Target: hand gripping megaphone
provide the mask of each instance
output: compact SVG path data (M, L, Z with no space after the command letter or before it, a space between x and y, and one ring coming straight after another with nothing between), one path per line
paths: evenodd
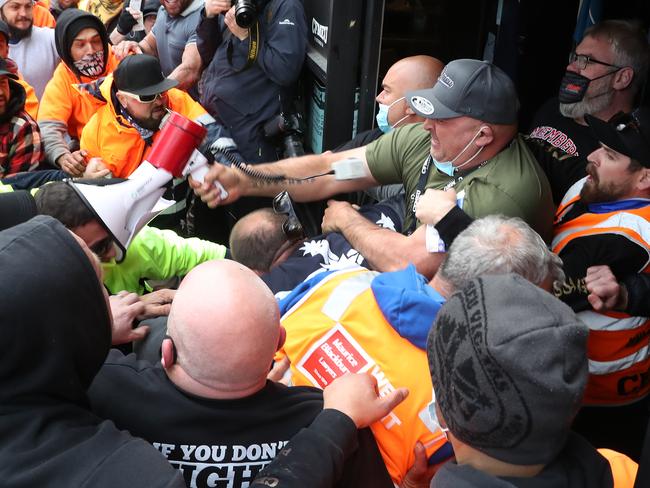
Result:
M159 213L175 202L161 198L166 186L172 179L192 175L195 180L202 181L209 168L207 160L197 149L206 135L206 128L175 112L170 112L148 156L129 177L125 182L109 185L101 186L69 182L116 243L116 261L120 262L124 259L126 251L134 236L152 219ZM227 195L221 186L222 195Z

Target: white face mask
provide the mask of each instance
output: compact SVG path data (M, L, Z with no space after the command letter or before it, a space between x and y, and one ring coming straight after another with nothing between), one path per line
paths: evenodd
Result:
M462 168L475 159L480 153L483 150L484 146L481 146L475 154L470 158L466 161L460 165L455 167L453 164L474 142L478 138L482 132L487 127L482 126L467 144L453 159L449 161L439 162L432 156L432 160L437 169L453 178L454 172Z
M101 75L104 70L104 50L85 55L79 60L74 62L73 64L82 75L90 77L95 77Z

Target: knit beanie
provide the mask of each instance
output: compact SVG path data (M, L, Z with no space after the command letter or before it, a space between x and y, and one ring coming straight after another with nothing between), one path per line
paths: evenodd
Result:
M431 376L441 414L452 434L463 443L501 461L519 465L547 464L555 458L564 446L574 417L580 404L588 376L588 362L586 352L588 329L568 306L518 275L481 276L450 297L440 310L428 337L427 352Z

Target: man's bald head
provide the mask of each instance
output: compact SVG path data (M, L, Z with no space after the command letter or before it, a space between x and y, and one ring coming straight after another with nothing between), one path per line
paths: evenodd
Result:
M412 112L405 100L400 100L407 92L430 88L434 85L444 66L442 62L434 57L423 55L417 55L401 59L390 67L382 81L382 90L376 99L378 103L390 106L395 102L388 112L388 122L393 127L422 121L423 119Z
M404 79L404 83L413 86L413 88L406 88L405 91L430 88L436 83L438 77L444 66L444 63L438 59L431 56L423 55L417 55L401 59L395 63L388 71L396 70L409 79Z
M271 208L260 208L239 219L233 228L230 235L229 244L233 260L243 264L260 274L268 272L288 243L288 239L282 230L282 225L287 215L276 214Z
M276 300L270 290L251 270L240 264L229 260L205 262L192 270L181 283L172 305L168 323L168 334L172 339L176 349L175 363L167 362L166 367L170 379L180 387L197 395L218 398L235 398L251 394L263 387L275 352L282 337L279 312ZM163 341L163 360L166 345Z

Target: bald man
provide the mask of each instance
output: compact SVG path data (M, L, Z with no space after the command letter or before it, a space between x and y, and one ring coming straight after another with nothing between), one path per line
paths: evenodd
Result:
M266 379L275 351L284 344L284 329L280 326L278 305L268 287L249 269L233 261L223 260L203 263L192 270L180 285L170 311L167 334L161 348L162 364L154 365L112 350L89 392L92 409L100 416L114 421L117 426L149 441L179 470L190 487L226 486L245 487L300 429L309 425L322 408L322 394L313 388L286 387ZM375 446L373 471L382 466ZM377 486L390 486L380 481Z
M407 92L429 88L434 85L444 66L440 60L431 56L423 55L417 55L400 59L391 66L382 80L381 91L377 96L378 110L376 117L377 126L372 129L358 133L354 138L336 148L335 153L364 146L396 128L409 124L424 122L424 118L416 114L409 106L405 98ZM346 199L360 206L388 199L400 194L403 190L403 184L392 184L379 186L350 194Z
M400 59L389 68L382 81L381 91L376 98L378 105L378 112L376 116L377 127L373 129L359 133L350 141L338 147L335 151L342 151L362 146L367 144L395 128L412 123L423 122L424 118L416 114L408 105L405 98L407 92L429 88L434 85L444 66L442 62L436 58L424 55L417 55Z

